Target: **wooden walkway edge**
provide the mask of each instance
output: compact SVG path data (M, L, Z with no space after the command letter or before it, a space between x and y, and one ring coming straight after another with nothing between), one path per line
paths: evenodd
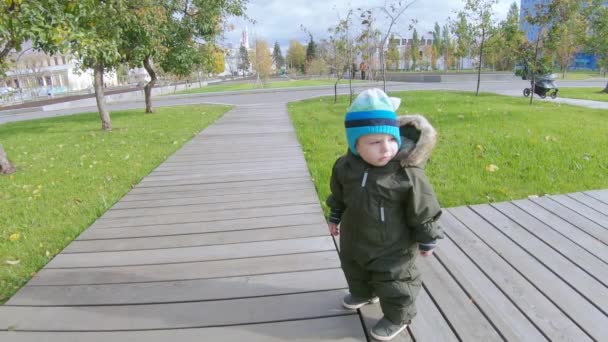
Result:
M382 316L378 305L367 306L358 311L344 310L340 303L347 286L340 268L335 241L329 236L319 201L284 103L237 106L170 157L59 254L0 309L0 341L261 341L368 341L366 331ZM441 222L447 234L433 257L417 259L425 281L417 302L418 317L395 341L604 341L608 336L608 189L595 191L445 209Z

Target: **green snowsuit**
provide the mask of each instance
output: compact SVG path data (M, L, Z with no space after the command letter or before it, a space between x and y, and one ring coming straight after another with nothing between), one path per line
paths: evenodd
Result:
M340 231L340 261L352 295L361 298L371 298L374 294L378 296L384 315L394 323L409 322L416 314L414 302L421 285L419 274L415 266L415 260L418 253L418 243L430 243L444 235L437 223L441 210L431 186L425 175L423 167L434 144L434 131L425 119L419 116L399 117L401 125L415 125L423 134L415 137L416 145L405 136L403 145L396 157L383 167L374 167L350 152L338 159L333 168L330 186L332 194L326 200L332 211L341 212ZM428 128L432 129L431 140L424 134Z

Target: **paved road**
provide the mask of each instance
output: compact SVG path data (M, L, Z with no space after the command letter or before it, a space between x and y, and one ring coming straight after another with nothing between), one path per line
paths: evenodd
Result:
M230 92L210 94L194 94L157 97L152 100L155 107L210 103L237 105L246 105L282 103L300 100L313 97L333 95L333 88L329 87L302 88L261 90L253 92ZM30 111L18 113L4 112L0 111L0 124L11 122L67 115L86 112L97 112L97 107L81 107L69 109L44 112L39 109L34 108ZM400 83L394 82L387 85L388 91L415 90L451 90L474 91L476 87L476 82L412 83ZM520 96L523 88L529 86L529 81L516 80L508 81L482 82L480 90L484 92L491 92L513 96ZM605 87L605 81L600 81L565 81L559 82L559 87ZM141 101L135 101L108 105L111 110L118 110L143 108L145 104ZM608 103L598 105L597 102L580 100L559 99L560 102L578 105L593 105L597 108L608 108ZM344 87L339 88L339 94L348 94L348 88ZM354 90L357 92L370 85L357 85Z

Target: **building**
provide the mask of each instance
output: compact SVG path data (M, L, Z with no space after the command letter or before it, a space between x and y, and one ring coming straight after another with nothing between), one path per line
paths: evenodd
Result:
M50 55L33 49L31 43L27 42L22 45L21 51L14 51L8 55L8 59L12 64L4 79L0 79L0 88L11 89L20 94L20 98L24 100L41 96L46 96L89 89L93 88L93 70L79 70L74 56L70 54L62 54ZM117 85L116 73L106 73L103 77L107 87Z

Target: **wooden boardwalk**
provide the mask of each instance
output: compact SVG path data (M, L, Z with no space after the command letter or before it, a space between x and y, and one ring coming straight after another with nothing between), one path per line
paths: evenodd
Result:
M0 310L0 341L288 341L367 341L366 331L381 315L378 305L364 307L360 312L344 311L339 302L347 290L333 239L328 236L324 218L300 147L286 112L286 103L237 106L168 159L48 264ZM418 259L425 283L418 300L418 315L411 326L395 341L608 341L608 191L601 190L509 202L447 209L441 220L447 234L434 257Z

